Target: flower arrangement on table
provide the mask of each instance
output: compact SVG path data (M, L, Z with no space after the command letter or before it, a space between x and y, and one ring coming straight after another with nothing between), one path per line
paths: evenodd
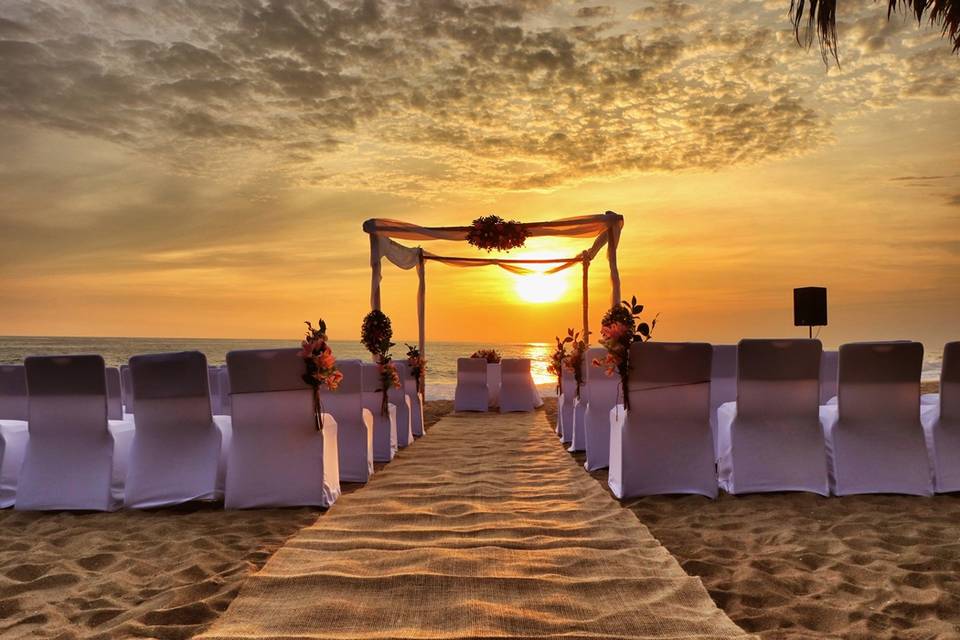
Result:
M630 302L622 301L620 305L611 308L604 316L602 322L600 345L607 349L607 356L602 360L594 358L593 366L604 367L606 375L611 376L615 373L619 374L624 401L624 407L629 409L628 379L630 370L629 358L631 345L635 342L645 342L650 340L657 321L657 316L650 323L639 321L644 307L638 304L635 295Z
M480 249L485 249L488 253L494 250L499 251L508 251L515 248L523 247L530 233L522 223L514 220L506 220L496 215L488 215L474 220L466 238L468 243Z
M502 359L501 355L496 349L480 349L474 352L470 357L471 358L485 359L488 364L496 364L500 363Z
M336 364L336 360L328 343L325 323L321 318L316 329L310 321L305 321L307 328L305 337L301 344L300 356L305 362L305 371L302 378L305 383L313 388L314 408L317 429L322 430L322 409L319 392L320 386L326 386L329 390L334 391L338 388L343 377Z
M418 347L407 344L408 350L406 354L407 358L407 362L411 375L416 380L418 393L422 393L423 389L423 381L425 377L426 369L426 360L422 355Z
M390 319L380 310L376 309L368 313L363 320L361 334L361 341L373 356L373 360L378 366L382 398L382 415L388 415L388 394L390 388L397 388L401 386L398 372L389 351L395 345L392 341L392 325Z
M584 362L588 346L587 347L586 334L581 338L580 332L574 333L572 329L568 329L568 337L572 337L572 345L571 350L566 359L565 364L568 369L572 370L576 383L576 388L575 397L579 399L581 394L581 387L583 383L584 367Z

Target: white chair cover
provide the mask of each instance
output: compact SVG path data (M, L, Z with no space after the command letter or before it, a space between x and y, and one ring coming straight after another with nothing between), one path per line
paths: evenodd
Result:
M363 363L359 360L337 360L337 366L344 376L338 389L332 392L321 386L321 402L324 412L333 416L337 424L337 440L339 460L339 477L341 482L367 482L374 471L373 444L373 419L372 412L364 407L362 395L363 385Z
M412 412L413 408L404 388L409 375L407 363L394 361L400 381L400 388L391 387L388 392L388 401L396 406L397 439L399 448L405 448L414 442Z
M836 495L867 493L898 493L930 496L933 492L932 472L920 418L919 389L923 358L923 345L915 342L892 342L888 343L855 343L841 346L839 360L839 392L837 405L821 407L830 466L831 487Z
M720 486L730 494L778 491L807 491L827 496L829 492L825 447L819 416L819 380L821 345L818 340L742 340L738 347L738 401L723 404L718 411L718 473Z
M96 355L28 357L25 361L29 399L28 442L17 489L15 508L23 510L53 510L72 509L105 511L114 509L121 499L126 463L133 431L131 424L123 422L108 422L105 367L103 359Z
M219 388L220 398L218 415L230 416L232 412L232 407L231 384L228 368L225 366L220 368L218 373L219 381Z
M318 432L314 412L313 390L303 382L304 364L298 349L230 351L227 355L232 405L232 431L226 477L225 504L227 509L264 507L316 505L329 508L340 495L337 437L337 422L328 414L323 416L323 429Z
M423 401L418 389L417 381L410 372L408 364L406 378L404 382L404 388L411 407L411 429L414 437L422 437L424 434Z
M221 414L221 408L222 400L221 396L220 371L220 367L214 366L208 366L207 376L211 408L211 413L215 415Z
M939 393L936 403L922 406L921 417L925 432L929 456L933 464L934 471L935 491L939 493L960 491L960 342L950 342L944 348Z
M124 413L129 414L134 414L132 384L131 376L128 364L121 364L120 368L121 378L121 393L124 409Z
M27 396L26 375L24 365L0 365L0 419L7 420L26 421L28 414L28 403Z
M25 369L22 365L0 365L0 509L14 505L17 484L28 437L27 424L28 406Z
M573 436L568 450L571 452L578 452L585 451L586 447L585 419L588 402L584 395L586 392L585 385L581 385L581 394L579 398L575 398L574 403L573 419L574 423Z
M484 358L457 358L457 382L455 390L454 411L487 411L489 407L489 392L487 384L488 363Z
M560 379L560 395L558 399L558 409L557 413L558 429L561 439L564 444L570 444L573 438L574 426L575 380L573 372L564 367Z
M501 379L501 367L500 363L487 363L487 382L489 402L488 405L491 408L498 405L499 399L499 394Z
M604 365L597 367L593 365L594 358L603 362L607 352L605 348L590 348L587 352L585 366L585 385L580 395L588 400L584 416L584 428L586 455L585 467L588 472L609 467L610 435L610 412L617 404L620 391L619 376L606 376Z
M825 405L838 395L839 351L823 351L821 356L820 379L820 404Z
M499 409L501 413L516 411L530 412L543 404L532 378L529 359L521 358L517 359L502 359L501 364L501 382L499 404Z
M194 500L211 500L220 497L217 486L218 472L221 462L222 433L214 423L210 404L207 361L203 353L193 351L132 356L129 361L137 413L124 501L127 508L149 508L178 504Z
M709 378L713 348L708 343L633 343L630 353L631 372L628 380L630 409L615 408L611 412L609 487L618 498L658 494L691 493L717 497L717 485L709 420Z
M711 369L710 396L710 421L714 442L715 452L717 449L717 411L721 405L730 402L735 402L737 398L737 345L723 344L713 345L713 357Z
M382 411L382 395L380 391L379 373L378 366L374 363L364 363L363 367L363 375L362 379L363 391L362 396L363 406L371 413L373 434L373 457L375 462L390 462L398 450L398 443L396 413L396 406L388 402L388 412L385 416Z
M109 367L105 368L108 407L108 420L124 420L123 410L122 387L120 369L116 367Z

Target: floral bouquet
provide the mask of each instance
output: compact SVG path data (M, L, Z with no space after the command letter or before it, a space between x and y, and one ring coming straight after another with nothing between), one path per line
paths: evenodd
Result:
M629 357L631 343L650 341L657 321L656 316L651 323L638 322L644 307L637 304L635 295L630 302L622 301L620 305L611 308L604 316L602 322L600 345L607 349L607 355L603 360L595 359L592 365L605 368L606 375L611 376L616 372L620 376L625 408L629 409L628 380L630 368Z
M485 359L490 364L496 364L501 362L501 355L496 349L479 349L472 354L469 358L474 358Z
M559 336L556 337L556 346L551 355L548 367L548 372L558 377L556 391L558 397L561 392L561 388L562 372L567 358L566 345L572 342L573 329L568 329L568 336L561 340Z
M418 393L422 392L422 386L426 371L426 360L422 355L418 347L407 344L408 349L407 354L407 361L411 375L413 376L417 383L417 387Z
M568 369L572 370L576 381L576 398L580 398L581 387L583 383L584 364L587 348L587 343L585 339L581 339L580 332L574 333L572 329L568 329L568 337L572 337L572 347L570 352L566 359L565 363Z
M327 339L325 322L320 318L317 328L313 327L310 321L305 321L307 328L305 337L301 344L301 350L300 355L305 364L305 371L302 378L305 383L313 388L314 394L314 407L317 429L322 429L322 409L319 392L320 386L326 386L329 390L334 391L338 388L343 376L336 365L336 360L328 343Z
M468 243L489 253L494 250L501 251L508 251L514 248L523 247L530 233L522 223L512 220L508 221L496 215L489 215L474 220L466 238Z
M388 393L390 388L397 388L401 387L398 371L392 361L392 357L389 351L395 345L392 341L392 325L390 319L380 309L374 309L364 317L361 333L361 341L372 355L380 374L382 398L382 415L388 415Z

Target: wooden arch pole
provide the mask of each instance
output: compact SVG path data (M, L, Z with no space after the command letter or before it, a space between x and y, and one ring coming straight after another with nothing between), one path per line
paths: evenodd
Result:
M425 274L425 263L424 252L422 248L418 248L418 261L417 265L418 281L418 302L417 306L418 326L418 346L421 358L425 360L425 297L426 293ZM425 376L421 376L420 385L420 391L425 399Z
M588 281L590 260L586 252L583 252L582 257L582 316L583 338L584 342L588 345L590 344L589 331L589 288Z

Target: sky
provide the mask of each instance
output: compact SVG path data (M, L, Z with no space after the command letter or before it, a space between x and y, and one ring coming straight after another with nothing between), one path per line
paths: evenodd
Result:
M621 1L482 0L277 2L234 0L7 0L0 5L0 335L40 335L297 338L306 318L325 318L331 338L354 339L369 304L369 260L362 220L380 216L428 225L463 225L484 214L531 222L613 210L626 217L619 253L624 295L635 295L659 321L655 339L730 342L742 337L805 336L792 325L792 287L828 286L831 324L820 335L828 346L851 340L915 338L937 346L960 335L960 60L936 28L896 15L888 22L884 2L840 1L839 65L797 45L788 16L789 0ZM546 341L580 322L580 271L568 271L568 289L557 302L531 304L516 294L516 277L498 269L458 269L428 266L428 339L501 342ZM400 339L416 336L415 275L384 263L383 304ZM595 329L609 302L609 278L602 259L590 271L591 321ZM589 241L536 239L509 256L577 254ZM425 244L434 251L481 256L464 244Z

